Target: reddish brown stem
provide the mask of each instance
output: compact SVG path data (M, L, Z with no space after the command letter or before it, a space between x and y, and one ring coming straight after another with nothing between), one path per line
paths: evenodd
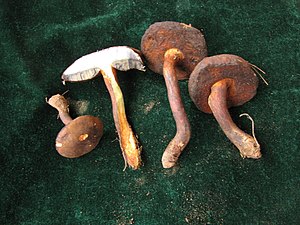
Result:
M224 79L217 82L211 87L211 93L208 99L208 103L213 113L221 128L225 134L235 146L239 149L240 153L243 158L252 158L257 159L261 157L260 146L256 140L256 139L239 129L233 121L229 113L227 105L227 101L228 89L230 86L232 81L228 79Z
M163 154L162 159L162 164L164 168L169 168L173 167L176 163L181 153L188 143L190 139L191 130L190 126L184 107L181 97L180 92L178 81L175 70L175 67L178 62L184 58L183 54L177 49L169 49L165 54L164 58L164 62L163 73L167 89L168 97L173 116L176 123L176 127L177 131L175 136L168 145Z

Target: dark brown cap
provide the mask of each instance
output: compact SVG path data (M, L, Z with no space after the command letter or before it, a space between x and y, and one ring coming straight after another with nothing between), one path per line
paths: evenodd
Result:
M179 65L176 69L177 78L180 80L187 79L194 68L203 58L207 56L207 49L205 40L203 34L198 29L194 28L190 25L185 24L177 22L166 21L164 22L157 22L153 24L147 29L142 38L141 45L141 50L147 62L150 69L156 73L163 74L164 55L167 50L172 48L176 48L180 50L183 54L185 58Z
M255 96L258 85L258 79L255 73L251 68L251 64L242 58L238 56L229 54L223 54L204 58L195 68L190 77L189 82L189 93L191 98L197 107L202 111L206 113L211 113L211 110L208 104L208 98L210 94L212 85L221 80L225 79L229 79L231 80L227 98L227 105L228 107L241 105L248 101Z
M61 130L57 136L56 141L56 148L59 154L65 157L70 158L74 158L79 157L89 152L95 148L99 142L103 134L103 122L96 117L87 115L81 116L76 118L69 123Z

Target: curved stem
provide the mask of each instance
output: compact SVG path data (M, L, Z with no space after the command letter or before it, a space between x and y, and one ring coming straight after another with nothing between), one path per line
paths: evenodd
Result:
M118 133L120 145L125 162L125 166L124 171L127 164L134 169L138 169L141 165L141 161L140 152L141 152L137 139L132 130L128 122L126 117L124 101L122 92L117 81L116 74L116 70L111 67L101 71L107 88L111 97L113 114L115 125Z
M228 89L230 85L231 81L227 79L222 80L217 82L211 87L211 93L208 99L208 103L213 113L221 128L225 134L234 145L239 149L240 153L243 158L252 158L257 159L261 157L260 147L256 140L256 139L239 129L233 121L229 113L227 106L227 99Z
M63 95L58 94L53 96L46 102L50 105L56 109L59 113L59 117L64 124L66 125L72 121L72 119L69 114L69 106L67 101L64 97Z
M176 127L177 131L175 136L168 145L163 154L162 159L162 164L164 168L169 168L174 166L183 150L188 143L190 139L191 132L190 126L184 107L181 97L180 92L178 81L175 70L175 67L178 62L184 58L183 54L177 49L169 49L165 54L164 58L164 62L163 73L167 89L168 97L173 116L176 123Z

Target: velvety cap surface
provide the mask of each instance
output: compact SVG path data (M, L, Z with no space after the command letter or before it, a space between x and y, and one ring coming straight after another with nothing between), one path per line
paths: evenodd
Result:
M167 50L173 48L177 48L183 53L185 58L179 65L176 69L176 73L179 80L187 79L194 68L203 58L207 56L207 49L205 40L203 35L201 31L189 25L177 22L165 21L167 22L158 22L153 24L147 29L142 38L141 45L141 49L143 54L146 59L148 67L153 71L160 74L163 74L163 69L164 55Z

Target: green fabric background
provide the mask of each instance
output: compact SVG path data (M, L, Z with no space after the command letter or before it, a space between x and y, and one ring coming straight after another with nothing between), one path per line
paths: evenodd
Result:
M82 1L43 0L7 1L2 0L0 9L1 65L1 100L0 167L1 171L0 192L0 224L211 224L300 224L299 124L300 94L299 65L300 5L299 0L261 0L245 1L231 0L217 1L213 0L141 1L90 0ZM80 56L104 48L116 45L126 45L139 48L141 36L151 23L165 20L184 22L204 31L210 55L225 53L237 54L267 71L268 87L261 81L256 97L246 104L230 110L233 118L240 127L249 133L251 129L250 121L245 118L238 118L239 114L247 112L254 118L256 125L256 135L262 147L263 158L259 160L242 159L237 150L225 137L212 115L207 115L197 110L188 96L187 81L180 82L184 103L192 126L192 137L176 168L167 170L162 168L160 161L163 150L175 133L175 126L168 103L163 77L148 70L146 73L134 71L118 74L125 99L128 118L142 145L144 166L138 171L127 170L123 173L123 162L112 117L110 98L101 77L88 82L62 85L59 76L67 66ZM63 125L57 118L57 112L45 103L45 98L57 93L62 93L68 89L67 98L71 99L71 113L73 117L86 114L98 116L104 121L104 136L96 149L86 156L76 159L66 159L58 155L54 147L55 137Z

